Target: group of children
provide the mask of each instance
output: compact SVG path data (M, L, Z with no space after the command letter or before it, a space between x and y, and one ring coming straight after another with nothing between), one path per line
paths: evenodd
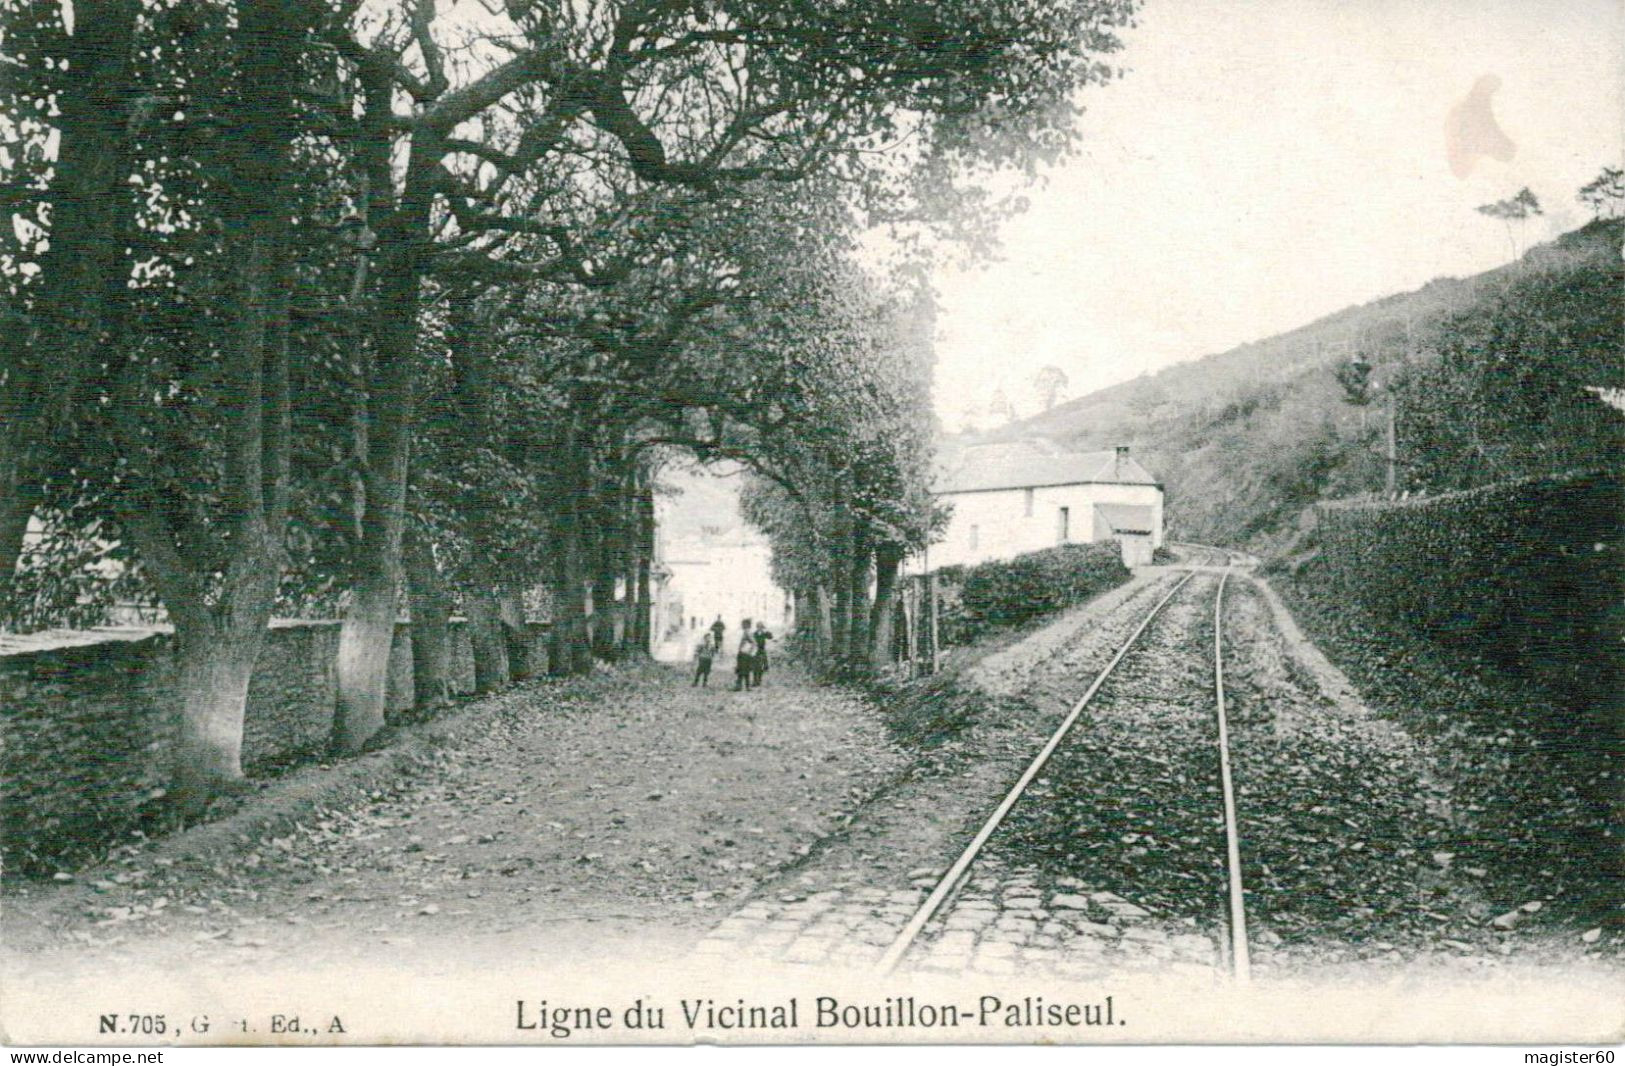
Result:
M774 638L762 622L757 621L753 629L751 619L745 618L742 624L742 634L737 647L736 654L734 691L738 691L759 687L768 667L768 644ZM704 635L695 653L696 666L692 686L707 687L713 662L721 655L727 627L719 615Z

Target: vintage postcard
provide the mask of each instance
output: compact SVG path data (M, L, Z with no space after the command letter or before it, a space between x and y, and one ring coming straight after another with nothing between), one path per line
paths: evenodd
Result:
M1604 0L1057 0L13 0L0 11L0 290L0 736L3 740L0 1033L12 1047L816 1045L1520 1044L1611 1051L1625 1035L1621 823L1625 216L1620 5Z

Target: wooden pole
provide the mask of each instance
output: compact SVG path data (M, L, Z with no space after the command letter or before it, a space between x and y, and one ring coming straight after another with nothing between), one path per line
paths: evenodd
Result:
M1391 391L1387 397L1386 424L1386 464L1385 489L1387 497L1391 498L1396 494L1397 482L1396 470L1397 464L1396 415L1396 401Z
M939 670L939 595L940 589L937 574L933 572L929 576L930 584L930 671L933 675Z
M907 677L913 678L917 672L916 653L916 637L915 628L917 613L918 581L911 577L905 587L901 605L904 618L904 653L908 663Z

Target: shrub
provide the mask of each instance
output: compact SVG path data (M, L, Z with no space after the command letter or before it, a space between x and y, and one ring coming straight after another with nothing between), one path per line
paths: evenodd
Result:
M1127 580L1130 575L1115 541L1090 544L1070 544L965 568L945 568L939 575L945 586L942 613L944 636L947 643L965 643L997 628L1019 626L1084 601Z

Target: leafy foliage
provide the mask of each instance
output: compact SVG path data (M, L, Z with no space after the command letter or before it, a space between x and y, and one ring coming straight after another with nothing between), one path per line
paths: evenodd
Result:
M870 608L870 571L875 575L876 594L883 599L893 590L903 557L924 547L947 517L930 496L932 420L929 396L932 308L928 295L918 288L880 296L859 272L848 269L843 278L841 314L824 316L824 321L841 324L809 349L825 358L802 362L801 381L787 396L806 396L813 433L765 438L760 474L742 497L746 518L770 536L776 580L806 597L821 593L835 602L838 617L832 659L855 670L890 650L865 645Z
M967 567L946 567L940 574L946 583L958 586L957 602L944 613L942 623L948 643L965 643L995 629L1023 625L1082 602L1127 581L1130 575L1122 561L1119 547L1114 541L1089 544L1069 544Z
M1625 169L1605 166L1597 178L1581 187L1577 194L1577 200L1591 210L1596 219L1617 219L1625 210Z
M533 574L552 551L549 504L575 491L546 476L561 416L577 420L595 483L616 484L620 467L653 461L661 446L735 458L823 431L819 419L862 418L861 405L892 402L840 368L868 306L819 287L816 270L840 274L856 226L884 223L905 240L934 232L979 242L996 210L975 186L995 166L1028 169L1069 149L1076 90L1106 81L1131 0L965 0L857 5L751 0L713 4L514 5L485 15L409 0L357 9L302 9L289 64L297 66L297 106L279 118L272 152L220 134L239 117L279 107L246 71L242 16L258 7L180 2L129 5L129 88L103 86L115 99L94 102L128 138L129 160L109 156L119 234L99 245L126 249L109 268L109 314L129 344L86 343L87 431L53 474L60 512L77 514L93 498L113 522L108 486L140 488L213 601L238 544L234 424L244 386L222 357L242 307L239 189L273 185L285 202L259 217L280 230L290 253L291 506L268 533L288 555L281 607L329 612L389 539L367 539L363 526L392 507L383 472L396 420L415 438L411 506L454 578L474 568ZM87 91L57 57L76 44L57 5L35 4L9 30L5 134L19 144L19 216L0 259L5 286L26 298L63 270L41 250L61 242L80 207L48 156L51 122ZM469 426L446 328L447 298L473 288L490 341L489 417ZM905 537L919 500L891 505L884 476L871 484L873 517ZM878 470L899 436L879 434L846 442ZM376 335L391 313L404 316L405 352ZM426 424L416 428L416 400L401 376L422 382ZM422 310L399 297L425 282ZM823 396L798 384L816 366Z
M13 588L6 625L19 632L59 627L88 628L104 624L118 605L133 603L150 611L154 605L143 601L148 595L140 575L116 540L108 540L98 521L44 511L35 516L44 531L25 550Z
M1625 619L1620 606L1625 599L1619 556L1625 537L1619 507L1622 480L1615 474L1595 474L1512 483L1414 501L1336 505L1323 508L1318 534L1327 589L1382 620L1438 642L1460 648L1551 689L1601 725L1618 721L1618 702L1625 683ZM1563 730L1571 723L1547 723Z
M1371 374L1371 365L1362 359L1355 359L1337 365L1334 374L1339 384L1343 388L1345 401L1356 406L1364 406L1370 404L1372 397Z
M1618 312L1618 295L1625 283L1625 265L1616 253L1603 256L1592 246L1583 245L1571 253L1557 248L1526 263L1502 285L1488 289L1472 307L1440 317L1425 330L1425 350L1395 375L1392 386L1399 405L1408 486L1435 490L1460 488L1576 467L1605 465L1625 443L1625 419L1587 390L1591 387L1616 388L1625 383L1625 324Z
M1522 221L1543 213L1539 200L1529 188L1525 187L1513 196L1503 200L1481 205L1474 209L1479 213L1502 221Z
M1520 229L1528 219L1544 214L1538 199L1530 189L1525 187L1512 197L1503 200L1481 205L1475 209L1479 213L1505 223L1511 252L1514 260L1519 253L1518 242L1514 236L1513 223L1518 223Z
M1046 365L1038 371L1033 380L1033 386L1038 395L1042 411L1047 411L1054 407L1061 394L1065 391L1069 383L1068 377L1062 369L1053 365Z
M862 602L871 564L886 595L905 551L928 535L934 515L926 495L928 364L896 325L911 309L889 277L876 295L854 259L863 227L887 226L906 266L939 238L985 246L988 224L1010 206L983 187L993 169L1034 170L1070 149L1077 91L1106 81L1135 0L737 0L478 6L411 0L334 6L261 0L89 0L78 5L35 4L10 37L1 134L21 144L15 215L0 267L23 312L6 316L0 411L0 598L7 599L31 515L44 506L114 537L175 623L181 677L173 794L196 809L238 776L247 685L274 609L342 610L332 744L354 754L384 725L390 628L405 594L425 619L414 642L414 684L431 704L445 688L445 620L459 591L471 620L481 689L512 680L503 627L515 626L525 586L550 586L553 671L579 673L622 648L647 649L654 558L652 477L666 454L742 460L851 517L843 588ZM31 623L54 602L73 612L93 600L32 590ZM867 607L858 602L849 631L857 648Z

